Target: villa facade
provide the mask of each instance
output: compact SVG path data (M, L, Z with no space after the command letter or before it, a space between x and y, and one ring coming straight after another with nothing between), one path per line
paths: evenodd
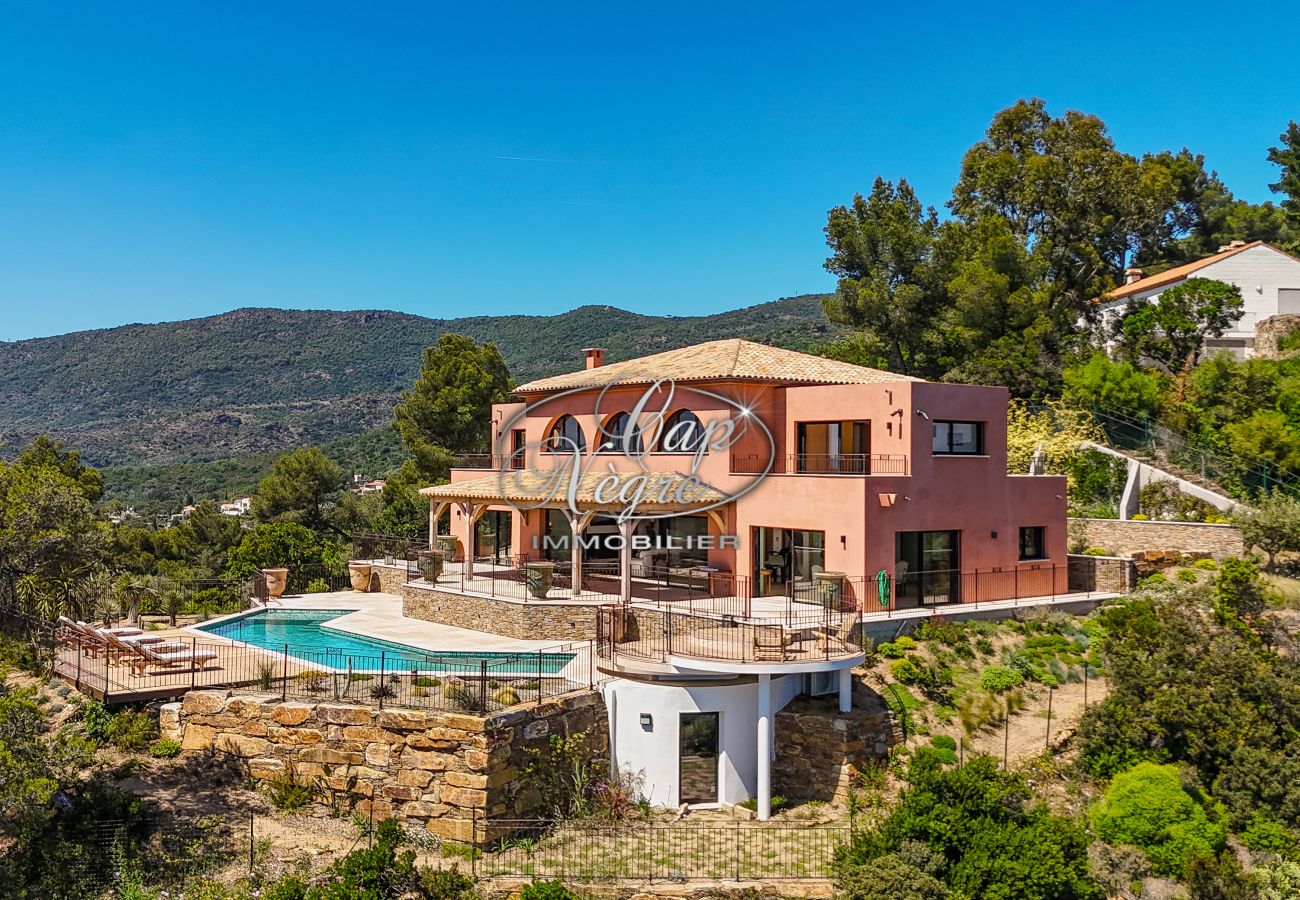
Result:
M480 621L481 630L591 628L607 706L612 763L639 778L652 801L662 805L733 803L755 797L760 819L769 814L775 713L800 693L838 693L841 710L851 708L851 669L863 660L854 626L872 614L1067 593L1065 478L1007 475L1007 391L1001 388L935 383L740 340L727 339L604 366L602 350L588 349L585 369L517 387L518 400L492 408L492 454L459 461L449 484L428 488L431 527L446 518L458 544L453 585L432 585L405 613L437 619L472 595L477 617L503 616L502 626Z

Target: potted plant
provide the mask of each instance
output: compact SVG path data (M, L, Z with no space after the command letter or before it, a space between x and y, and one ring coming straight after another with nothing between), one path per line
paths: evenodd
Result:
M443 570L445 558L442 550L420 550L417 557L417 566L425 581L431 584L436 583Z
M351 586L354 591L361 592L369 592L371 585L373 566L369 563L349 563L349 573Z
M555 563L547 561L528 561L526 565L526 583L528 592L537 600L546 600L549 591L553 583Z
M271 598L279 598L286 592L289 568L280 567L278 568L268 568L261 570L266 582L268 594Z

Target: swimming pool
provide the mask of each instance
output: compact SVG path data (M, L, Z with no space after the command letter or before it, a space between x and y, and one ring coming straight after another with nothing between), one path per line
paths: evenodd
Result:
M574 658L574 654L530 651L516 652L429 651L394 642L359 636L324 627L326 623L356 610L283 610L259 611L235 618L198 626L201 631L268 650L284 652L298 658L335 669L396 671L412 670L474 673L481 670L484 663L496 674L557 674Z

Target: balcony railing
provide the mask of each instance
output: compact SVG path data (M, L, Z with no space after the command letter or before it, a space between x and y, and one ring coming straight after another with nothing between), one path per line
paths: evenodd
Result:
M908 457L901 455L859 454L791 454L772 457L768 468L769 457L761 454L734 455L731 459L731 473L736 474L760 474L766 471L770 474L784 475L791 474L826 475L905 475L909 474Z

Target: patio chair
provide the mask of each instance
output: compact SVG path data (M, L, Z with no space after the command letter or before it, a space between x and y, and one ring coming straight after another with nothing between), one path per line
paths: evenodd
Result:
M132 635L123 635L107 629L97 629L82 622L76 622L84 638L92 642L96 641L108 649L110 658L116 656L119 652L110 637L122 644L133 646L139 644L150 645L156 650L168 651L183 649L188 645L169 641L166 637L146 635L143 631Z
M753 629L753 652L755 661L785 661L787 657L786 635L783 628L779 625L755 625Z
M841 647L849 643L853 630L859 622L861 617L860 611L845 616L838 627L825 627L817 630L817 634L819 642L819 649L825 652L832 650L831 642L835 641Z
M208 664L219 657L218 652L211 650L201 650L194 648L186 648L176 651L160 652L149 646L140 646L136 649L145 659L145 668L172 668L188 665L200 671L206 669ZM136 670L142 674L143 670Z

